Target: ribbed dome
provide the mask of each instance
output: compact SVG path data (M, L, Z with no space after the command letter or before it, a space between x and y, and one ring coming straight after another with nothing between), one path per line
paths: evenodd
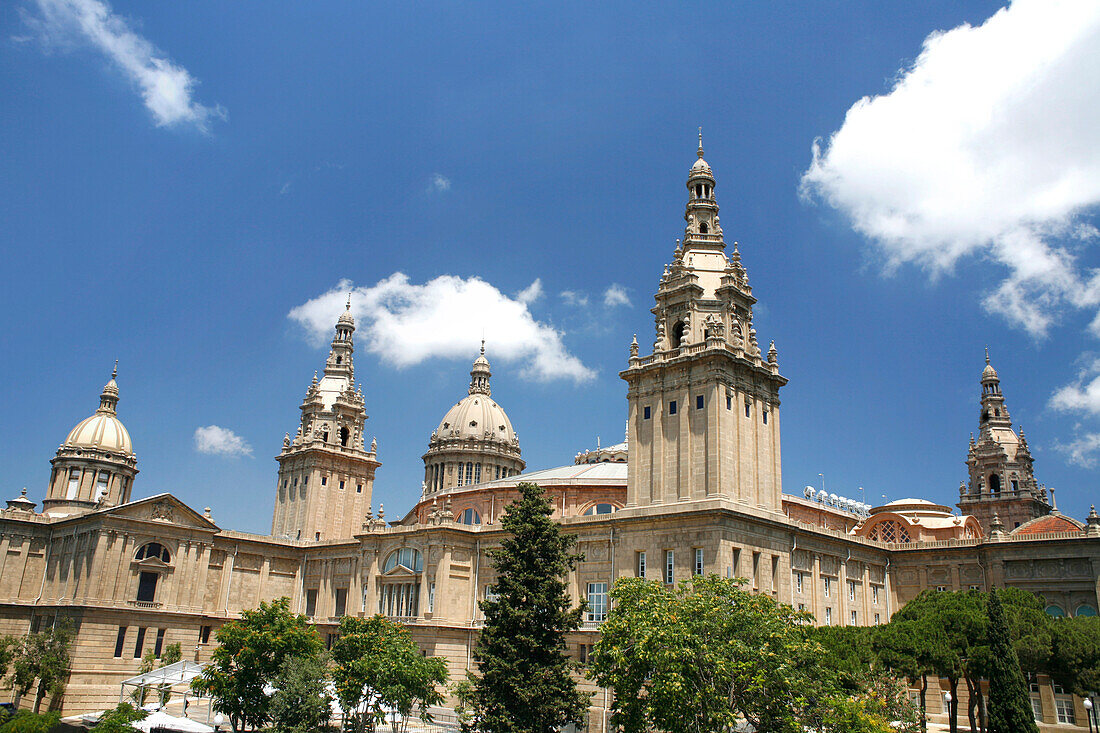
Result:
M512 444L516 437L511 422L503 409L491 397L478 393L469 395L457 403L447 412L436 431L435 438L444 439L457 437L484 440L492 440Z
M995 378L999 377L996 371L992 366L993 365L987 363L982 373L982 379Z
M94 447L102 450L129 454L133 453L130 435L120 420L113 414L98 412L83 420L72 429L66 439L64 444L79 447Z
M708 163L702 158L698 158L694 163L691 168L692 172L704 171L708 173L712 171Z

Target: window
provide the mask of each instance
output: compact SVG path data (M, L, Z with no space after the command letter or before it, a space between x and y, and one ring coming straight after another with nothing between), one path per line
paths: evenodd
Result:
M645 578L646 572L646 553L643 551L636 553L636 577Z
M798 603L797 605L797 609L800 613L801 612L805 611L805 604L803 603Z
M695 548L694 575L704 575L704 552L702 548Z
M943 585L937 585L936 588L937 592L946 592L947 590L947 586Z
M911 541L908 529L897 522L893 520L886 520L875 526L870 530L869 537L871 540L880 541L886 543L908 543Z
M337 588L335 591L335 617L341 617L346 614L347 592L348 592L346 588Z
M849 580L848 583L849 588L848 599L850 601L856 601L856 582Z
M80 473L79 469L71 469L69 473L68 484L67 488L66 499L76 499L79 491L80 477Z
M673 400L669 402L669 414L672 415L677 414L677 401Z
M877 605L879 597L879 586L871 586L872 602L873 605Z
M727 394L726 401L726 409L731 411L732 407L732 397L728 395Z
M643 406L643 419L647 420L651 418L651 406Z
M850 613L850 625L857 626L857 611L853 610Z
M1077 617L1094 617L1098 614L1095 608L1087 604L1078 605L1074 615Z
M306 592L305 615L308 617L312 617L316 615L317 589L308 589Z
M1043 722L1043 709L1041 697L1041 689L1037 677L1034 673L1028 672L1026 675L1028 684L1029 696L1034 718L1036 722Z
M587 613L586 618L588 623L601 623L606 620L607 610L607 582L600 582L598 583L588 583L587 588Z
M107 496L109 488L109 474L106 472L101 472L98 474L97 485L97 490L95 496L95 500L97 503Z
M760 563L761 553L757 552L753 552L752 557L752 578L753 588L756 589L760 587Z
M339 490L341 490L341 491L345 489L345 481L340 479L339 484Z
M413 618L418 615L419 597L419 582L409 583L388 583L380 585L379 602L379 613L390 617Z
M420 552L411 548L402 548L389 554L384 562L382 572L387 573L399 566L401 566L410 571L419 573L423 570L422 557Z
M699 394L696 398L696 409L704 409L704 396Z
M139 548L135 556L136 561L154 558L158 559L165 563L170 563L170 552L160 544L155 542L151 542Z
M139 580L136 600L140 602L155 602L156 587L159 579L159 574L152 572L141 572L139 576Z
M465 465L465 478L464 485L468 485L473 483L473 463L468 461Z
M832 611L831 607L825 607L825 619L824 623L828 626L832 625Z
M481 518L478 512L472 508L468 508L459 515L457 519L459 523L470 525L481 525Z
M824 598L830 598L831 584L831 578L827 577L823 578Z
M428 613L434 612L435 583L431 582L429 585L428 606Z
M166 629L160 628L157 632L154 649L154 656L159 659L162 652Z
M876 626L881 624L881 618L879 613L875 613L874 616L874 623Z
M116 639L116 644L113 657L118 658L122 657L124 647L127 628L126 626L119 626L118 633Z
M340 443L342 447L347 447L350 436L350 433L347 427L341 427L339 431Z
M326 487L327 483L327 476L322 476L321 479L321 485Z
M134 655L134 659L140 659L142 656L143 646L146 629L145 627L139 627L136 639Z
M480 462L475 464L474 471L474 479L473 483L477 484L481 483L481 471L482 465Z
M1063 609L1056 605L1048 605L1045 610L1047 614L1053 617L1064 617L1065 613Z
M671 584L675 582L674 569L674 550L665 550L665 584Z
M199 643L203 645L209 643L209 640L212 626L205 625L200 627Z
M803 590L803 574L800 572L795 572L795 583L796 593L802 594Z
M583 514L584 516L588 516L613 513L616 509L612 504L605 503L601 503L592 506L585 510Z
M745 417L750 419L751 415L751 406L750 402L746 401L744 406L745 412Z
M980 585L974 584L969 585L969 590L974 591L980 591Z
M767 425L768 421L768 412L767 408L763 408L762 411L762 416L763 424Z
M363 485L361 484L357 484L356 492L358 493L362 493Z
M1064 690L1060 685L1052 684L1055 700L1055 709L1058 723L1075 725L1076 721L1073 697Z

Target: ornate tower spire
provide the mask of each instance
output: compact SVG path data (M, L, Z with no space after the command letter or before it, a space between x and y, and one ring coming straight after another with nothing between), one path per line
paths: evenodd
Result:
M97 412L113 415L116 414L117 405L119 398L119 390L116 382L118 361L116 358L110 380L105 384L100 397L100 405Z
M482 339L480 354L473 363L471 371L471 380L468 392L470 395L477 394L491 395L490 382L491 372L489 363L485 356L485 341Z

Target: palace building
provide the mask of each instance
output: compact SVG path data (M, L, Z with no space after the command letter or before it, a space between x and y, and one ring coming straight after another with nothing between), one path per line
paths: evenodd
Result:
M501 542L500 515L525 480L544 487L563 530L575 536L584 559L567 580L576 601L588 600L585 623L568 641L583 662L608 611L608 589L618 577L637 576L670 584L696 573L745 578L751 589L811 613L818 624L880 624L924 589L959 590L1013 586L1041 593L1053 615L1096 615L1100 590L1100 518L1094 510L1082 521L1058 513L1053 490L1037 483L1025 435L1013 427L1000 377L988 361L977 385L978 437L970 440L957 510L914 497L872 507L811 489L785 494L782 480L779 355L773 342L764 350L753 323L754 295L738 243L728 249L719 217L716 176L703 157L702 141L688 175L684 234L656 286L652 351L645 353L634 337L626 363L627 428L624 443L580 452L568 465L526 470L518 434L491 389L491 368L483 345L473 364L466 393L428 433L435 417L425 417L424 482L402 516L372 506L373 477L382 466L375 441L365 445L366 396L354 379L354 321L349 308L339 317L322 377L315 374L306 391L293 437L288 432L279 451L271 535L238 532L169 494L132 497L139 461L120 415L117 370L103 389L95 413L76 424L56 450L40 513L25 491L0 512L0 632L20 636L64 617L76 628L70 678L60 706L67 712L95 711L118 703L119 682L136 674L142 654L180 641L186 659L208 661L217 627L262 601L287 596L330 642L341 616L383 614L406 624L425 654L446 657L453 678L463 677L484 618L478 606L495 584L488 552ZM1032 680L1032 705L1045 730L1086 727L1082 702L1039 676ZM608 694L584 682L593 695L588 730L603 731ZM929 695L930 712L936 714L939 698Z

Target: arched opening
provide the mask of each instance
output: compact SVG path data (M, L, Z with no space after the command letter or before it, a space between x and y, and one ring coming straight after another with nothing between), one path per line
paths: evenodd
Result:
M672 330L671 339L671 348L679 348L682 342L685 330L685 325L682 321L675 324Z
M1001 489L1001 480L999 475L994 473L990 475L989 479L990 493L993 496L998 496Z
M329 433L327 430L322 433L322 440L327 443L329 440Z
M139 548L135 556L136 561L156 558L166 563L170 563L170 553L164 546L156 542L150 542Z
M617 510L614 505L607 503L599 503L590 507L584 511L583 516L592 516L597 515L610 514Z
M476 509L468 508L462 512L455 518L458 523L469 525L481 525L481 518Z
M706 222L701 222L699 226L699 230L701 234L707 234L708 232L708 226Z
M399 566L404 568L412 572L418 573L423 570L423 562L421 553L413 548L401 548L389 554L383 564L383 573L387 573Z
M703 188L702 184L696 184L695 189L695 193L697 198L701 198L703 195Z
M1048 615L1052 617L1064 617L1065 613L1063 609L1059 606L1055 605L1048 605L1045 610Z
M340 428L339 433L341 446L347 447L350 436L350 431L346 426Z
M342 356L337 356L336 358L336 362L334 362L338 365L342 364Z

